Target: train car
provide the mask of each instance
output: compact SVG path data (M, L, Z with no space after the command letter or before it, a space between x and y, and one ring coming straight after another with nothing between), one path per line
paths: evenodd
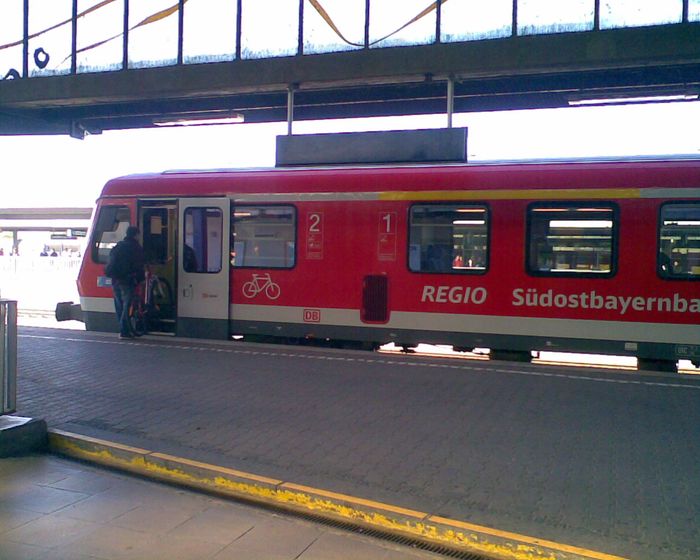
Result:
M230 338L235 335L293 341L317 339L351 343L370 348L392 341L405 347L425 343L453 345L456 349L490 348L496 358L528 359L531 351L571 351L636 356L642 368L673 370L680 358L700 365L700 159L653 161L348 166L254 170L185 171L123 177L108 182L99 198L78 282L82 312L88 330L117 331L111 290L103 269L111 249L131 223L139 227L149 270L171 288L159 303L159 319L150 329L186 337Z

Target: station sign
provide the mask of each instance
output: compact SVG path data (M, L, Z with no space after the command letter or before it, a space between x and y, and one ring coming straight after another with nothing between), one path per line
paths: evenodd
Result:
M50 238L53 240L73 240L86 237L87 229L85 228L77 228L75 229L68 229L63 232L57 232L51 233Z

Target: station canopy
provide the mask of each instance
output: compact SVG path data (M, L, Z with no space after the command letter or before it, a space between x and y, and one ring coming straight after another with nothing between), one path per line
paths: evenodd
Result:
M487 2L456 0L82 0L2 0L0 10L0 134L71 134L78 137L108 129L187 124L225 119L229 122L264 122L291 119L309 119L531 108L653 100L695 100L700 90L700 0L559 0L491 0Z

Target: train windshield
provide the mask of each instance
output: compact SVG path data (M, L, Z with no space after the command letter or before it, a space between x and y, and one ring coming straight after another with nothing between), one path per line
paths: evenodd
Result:
M124 206L102 206L100 210L95 226L95 230L92 237L92 258L94 262L104 264L108 262L110 251L116 244L124 238L127 229L130 224L130 211L128 207Z
M692 203L674 204L665 204L661 210L659 238L659 251L657 267L659 275L663 278L700 278L700 204Z

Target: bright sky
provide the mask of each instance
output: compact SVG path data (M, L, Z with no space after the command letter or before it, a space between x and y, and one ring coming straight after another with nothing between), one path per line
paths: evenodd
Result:
M2 180L0 188L0 207L92 206L105 182L112 177L141 172L158 172L169 169L267 167L275 165L275 136L286 133L286 123L244 124L105 132L81 141L66 137L0 137ZM469 156L471 161L511 159L679 154L693 154L700 157L700 101L657 104L460 114L455 116L454 126L469 126ZM294 133L446 127L446 115L435 116L294 123Z

